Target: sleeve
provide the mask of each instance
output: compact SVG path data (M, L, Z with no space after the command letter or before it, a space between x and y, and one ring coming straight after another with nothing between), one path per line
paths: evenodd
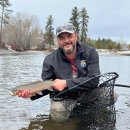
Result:
M52 79L53 75L53 69L50 64L48 57L47 56L44 60L42 68L42 72L41 77L43 81L48 79ZM49 94L51 92L48 90L43 90L42 93L42 95L36 94L36 96L33 96L29 99L34 100L38 99L44 96Z
M36 96L34 96L30 97L31 100L35 100L40 98L48 94L49 94L50 91L48 90L44 90L43 92L42 90L42 95L36 94Z
M53 66L52 68L50 61L52 60L48 58L50 57L46 57L44 60L42 68L42 72L41 77L43 81L49 79L54 79L55 75L54 77L54 71Z
M80 77L76 79L72 80L74 79L66 79L67 84L68 88L71 88L87 80L100 74L99 60L99 56L97 52L94 48L92 48L89 55L89 61L87 66L86 67L87 75L83 76L85 77ZM96 84L100 81L98 81L94 84ZM86 87L87 89L87 86Z

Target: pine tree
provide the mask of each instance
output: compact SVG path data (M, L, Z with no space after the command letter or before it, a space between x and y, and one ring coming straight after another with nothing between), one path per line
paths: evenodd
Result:
M80 13L81 20L80 23L81 25L80 30L81 28L80 35L80 41L81 43L85 43L86 41L88 29L88 24L89 16L88 16L86 8L85 7L83 8L82 9Z
M52 27L53 23L53 19L51 14L48 19L47 24L45 28L44 41L46 44L49 44L49 49L51 50L52 49L52 45L54 45L54 31L53 33L54 28Z
M6 25L8 24L8 21L7 21L9 17L10 13L12 13L12 10L8 9L11 5L9 1L10 0L0 0L1 16L0 17L1 21L1 25L0 36L0 42L1 44L2 34L2 30L3 24Z
M79 9L76 7L74 7L71 12L72 17L70 18L70 22L75 26L76 30L76 31L78 34L80 30L79 27Z
M117 43L116 49L119 49L117 50L121 49L121 47L120 43ZM130 45L129 46L130 48Z
M128 44L128 48L130 51L130 44Z

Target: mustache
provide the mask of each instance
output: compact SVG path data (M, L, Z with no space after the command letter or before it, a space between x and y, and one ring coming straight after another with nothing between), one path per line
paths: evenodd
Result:
M72 44L71 42L66 42L68 43L64 43L63 46L69 45L73 45Z

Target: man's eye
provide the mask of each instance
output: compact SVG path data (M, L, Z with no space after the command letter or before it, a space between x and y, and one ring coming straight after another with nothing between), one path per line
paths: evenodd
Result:
M73 36L71 35L67 36L70 38Z
M68 35L68 37L71 37L71 35Z
M62 38L64 37L59 37L60 40L64 39Z

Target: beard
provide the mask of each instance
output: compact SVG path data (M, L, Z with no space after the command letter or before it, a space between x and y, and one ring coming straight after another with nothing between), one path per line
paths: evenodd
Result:
M65 43L62 48L61 46L60 48L64 51L63 52L68 54L72 52L73 52L73 51L76 46L76 42L74 45L71 43ZM67 45L72 45L71 49L68 50L64 49L65 48L63 47Z

